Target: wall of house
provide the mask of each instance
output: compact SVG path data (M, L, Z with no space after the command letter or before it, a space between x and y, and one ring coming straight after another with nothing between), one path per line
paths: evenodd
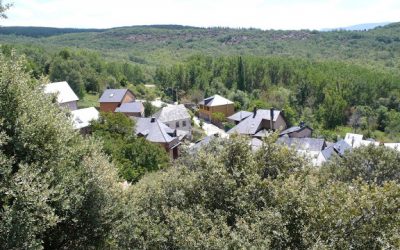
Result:
M234 114L234 104L230 104L226 105L216 106L210 108L212 113L214 113L219 112L225 114L225 118L226 117L230 116Z
M186 131L191 131L192 129L191 123L191 119L189 118L185 119L183 119L172 121L164 122L167 126L173 129L178 129ZM185 121L186 122L186 126L183 126L183 122ZM178 125L175 123L179 123L179 127L175 125Z
M135 96L129 91L128 90L124 97L122 101L122 103L127 103L134 102L135 100Z
M206 120L211 120L212 116L212 113L216 113L219 112L224 114L226 118L227 117L230 116L234 114L234 104L226 104L228 105L224 105L209 107L201 105L199 111L199 117ZM209 108L209 110L205 110L208 108Z
M283 115L279 115L277 119L273 124L274 130L280 129L283 130L287 128L287 126L286 122L282 116ZM263 128L266 129L271 129L271 127L270 120L266 120L264 119L261 124L259 129Z
M121 103L117 102L115 103L100 103L100 112L114 112L115 110L120 104Z
M287 126L286 122L283 117L282 115L279 115L277 119L274 123L274 129L279 129L283 130L287 128Z
M78 109L77 102L78 101L74 101L70 102L67 102L58 104L61 106L59 107L64 107L70 109L72 112L72 110L76 110Z

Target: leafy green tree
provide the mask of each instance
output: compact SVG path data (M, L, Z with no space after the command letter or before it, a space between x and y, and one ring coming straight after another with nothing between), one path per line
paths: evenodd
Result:
M149 117L155 113L156 112L156 108L150 103L152 102L147 101L143 103L143 104L145 111L145 117Z
M94 137L101 139L103 142L105 152L111 157L118 169L119 175L126 180L130 182L136 182L147 173L163 169L169 166L170 162L169 158L164 148L159 145L149 142L142 138L139 138L134 135L134 122L123 114L121 113L102 113L99 120L92 122L92 129Z
M211 118L212 121L217 124L221 125L221 123L226 121L226 118L224 113L218 112L214 112L216 113L212 113Z
M0 221L0 245L6 249L40 249L97 248L106 247L112 220L116 219L118 204L119 190L116 173L105 156L100 151L101 146L93 140L85 139L73 130L69 116L56 105L51 103L51 97L43 93L42 87L34 81L24 67L25 61L13 53L9 59L0 54Z
M237 72L238 77L237 88L240 90L244 91L246 90L245 73L244 63L243 62L242 57L239 57L238 62L238 74Z
M377 109L377 129L383 131L385 131L385 129L389 122L388 111L387 107L381 106Z
M351 182L353 180L360 178L369 183L376 183L380 185L388 181L395 181L400 182L400 173L399 169L400 167L397 163L400 159L400 154L398 151L382 146L374 146L369 146L355 149L341 157L336 159L328 164L325 168L331 173L334 179Z
M12 7L12 4L8 3L7 4L3 4L3 0L0 0L0 20L1 18L6 19L7 17L7 16L5 12L11 7Z
M83 80L80 72L79 71L79 66L73 61L66 61L61 58L57 58L53 60L50 69L49 75L51 81L67 81L76 94L81 98L83 97L84 93L84 89ZM68 51L64 53L69 53ZM65 56L67 55L62 54Z
M395 248L399 247L397 226L399 222L397 201L399 197L400 185L395 182L386 182L381 185L365 182L359 179L344 181L330 179L332 174L309 167L305 160L298 157L296 153L286 148L273 143L274 137L268 138L257 152L253 154L246 138L234 137L228 141L215 140L195 155L189 155L181 159L176 167L146 176L137 184L131 188L128 200L123 208L127 215L115 228L114 234L116 245L120 248L138 247L159 248L254 248L278 249L287 248L309 249L380 248L384 247Z
M346 117L345 116L345 110L347 107L347 103L340 94L335 91L327 91L325 94L324 102L320 108L319 113L323 122L325 128L334 128L339 125L342 125L345 121Z

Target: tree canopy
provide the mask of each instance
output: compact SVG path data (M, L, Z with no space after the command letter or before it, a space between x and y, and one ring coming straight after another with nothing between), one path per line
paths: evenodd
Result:
M119 189L115 170L101 150L98 143L90 139L84 139L74 130L67 114L51 101L51 97L45 95L40 85L30 77L24 67L24 60L12 54L10 60L0 54L0 221L0 245L6 249L69 248L96 248L104 246L117 206Z

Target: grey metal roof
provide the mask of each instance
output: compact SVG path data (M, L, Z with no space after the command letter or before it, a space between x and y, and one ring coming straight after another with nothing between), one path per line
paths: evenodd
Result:
M240 111L226 118L232 120L239 122L253 114L252 112L246 111Z
M144 107L142 102L132 102L128 103L122 103L121 106L116 109L115 112L132 113L139 113L144 112Z
M102 95L99 100L99 102L103 103L112 102L121 102L123 99L128 90L129 89L106 89Z
M233 102L219 95L216 95L206 98L198 104L204 105L209 107L214 106L218 106L230 104L233 104Z
M269 135L270 134L268 130L264 129L263 129L259 131L255 134L253 135L256 137L265 137Z
M219 138L218 134L213 134L211 135L210 135L195 143L191 148L192 151L197 151L201 149L203 147L207 145L212 141L217 138Z
M177 139L173 134L176 132L155 118L155 122L151 122L152 118L136 118L136 134L138 135L140 134L144 136L148 141L162 143L169 143Z
M291 127L281 132L280 135L290 134L291 133L300 131L308 127L304 127L294 126L292 127Z
M349 144L344 140L341 140L327 147L323 150L322 149L322 154L326 160L327 160L333 156L331 155L336 155L343 156L345 152L352 149L351 145Z
M164 107L153 115L153 116L162 122L168 122L186 119L190 119L191 117L183 104L179 104L181 105L173 105L165 107Z
M253 135L258 132L261 128L261 124L263 120L265 120L270 121L271 119L270 110L269 109L263 110L265 109L259 109L261 110L257 110L256 115L253 114L246 118L230 130L229 129L228 134L236 133L241 134ZM280 110L274 110L274 117L273 121L276 121L279 116L281 112Z
M283 136L279 138L278 137L277 143L281 144L286 145L295 149L295 150L316 151L321 151L323 150L325 145L325 140L323 139L309 138L291 138L287 136Z

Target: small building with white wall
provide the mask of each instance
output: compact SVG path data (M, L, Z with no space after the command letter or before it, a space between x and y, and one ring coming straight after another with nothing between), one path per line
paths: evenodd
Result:
M78 109L77 102L79 99L77 95L74 92L66 81L62 81L64 82L57 82L51 83L44 85L44 92L47 94L55 94L57 98L57 101L60 106L60 107L64 107L69 109L73 111Z

